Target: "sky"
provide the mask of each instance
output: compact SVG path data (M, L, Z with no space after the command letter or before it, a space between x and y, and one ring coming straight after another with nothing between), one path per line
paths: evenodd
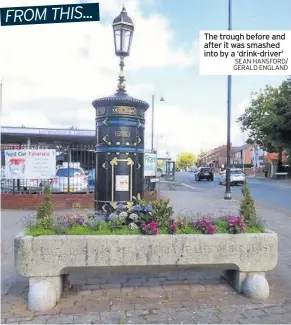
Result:
M115 92L119 70L119 62L114 52L112 20L119 14L123 3L135 25L135 29L130 57L125 60L125 74L128 94L151 103L155 93L155 147L162 156L167 150L172 157L183 151L198 153L226 143L227 101L227 76L199 76L199 30L226 30L228 25L228 0L99 0L101 22L92 22L4 27L0 27L0 73L3 86L3 92L1 124L6 126L51 127L65 128L73 126L83 129L94 129L95 113L91 103L96 98L111 95ZM232 30L291 30L291 0L232 0ZM232 111L231 138L233 145L242 145L243 136L236 121L248 105L251 92L264 88L266 84L277 85L286 77L283 76L232 76ZM1 0L0 7L78 3L71 0ZM146 111L146 147L150 147L152 106ZM165 102L158 101L162 95Z

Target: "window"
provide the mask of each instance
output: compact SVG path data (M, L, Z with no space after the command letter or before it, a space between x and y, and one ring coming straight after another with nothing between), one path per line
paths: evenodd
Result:
M234 174L239 175L244 173L240 170L231 170L231 174Z

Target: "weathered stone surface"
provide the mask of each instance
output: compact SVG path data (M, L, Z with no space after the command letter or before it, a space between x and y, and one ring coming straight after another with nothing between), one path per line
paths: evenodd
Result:
M55 306L57 299L56 295L56 291L52 284L48 281L39 281L41 282L34 283L30 288L28 298L28 307L30 310L39 311L49 310Z
M276 233L268 232L266 233L233 235L229 234L201 235L189 235L129 236L115 236L111 235L93 236L40 236L35 238L21 234L15 238L15 262L18 273L26 277L57 276L63 273L66 267L113 266L173 265L224 265L229 269L238 269L242 272L264 272L274 269L277 263L278 255L278 238Z
M29 280L29 286L30 288L35 284L42 281L48 281L51 285L54 290L55 290L56 294L56 302L58 302L60 300L63 289L63 281L62 276L58 276L54 277L30 277Z
M242 289L245 296L255 299L259 299L261 300L268 299L270 294L269 289L269 285L265 277L265 276L259 274L255 274L253 275L249 275L246 279L243 284L243 288Z

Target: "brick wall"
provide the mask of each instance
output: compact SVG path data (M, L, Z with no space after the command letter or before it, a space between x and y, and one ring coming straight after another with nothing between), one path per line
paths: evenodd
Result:
M21 194L5 193L1 193L1 205L2 209L12 209L35 210L41 203L43 198L43 194ZM72 209L76 205L81 208L87 208L89 209L94 207L94 194L90 193L91 194L52 194L51 198L55 209Z
M29 210L35 210L41 203L43 198L43 194L21 194L5 193L1 193L1 208L4 209ZM90 209L94 208L94 196L93 192L88 194L52 194L51 198L55 209L71 209L75 207L83 209ZM150 201L156 198L156 192L145 192L145 199Z

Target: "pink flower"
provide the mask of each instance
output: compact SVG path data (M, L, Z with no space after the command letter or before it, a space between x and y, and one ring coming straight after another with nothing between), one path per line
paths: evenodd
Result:
M177 226L176 224L172 224L170 228L172 232L176 232L178 227Z
M247 225L243 222L243 218L241 216L237 217L233 216L228 216L228 219L227 217L229 231L230 233L235 234L245 232L247 228Z
M204 217L203 218L196 221L195 224L196 228L202 232L204 234L212 234L216 233L216 229L214 225L212 223L211 219Z

